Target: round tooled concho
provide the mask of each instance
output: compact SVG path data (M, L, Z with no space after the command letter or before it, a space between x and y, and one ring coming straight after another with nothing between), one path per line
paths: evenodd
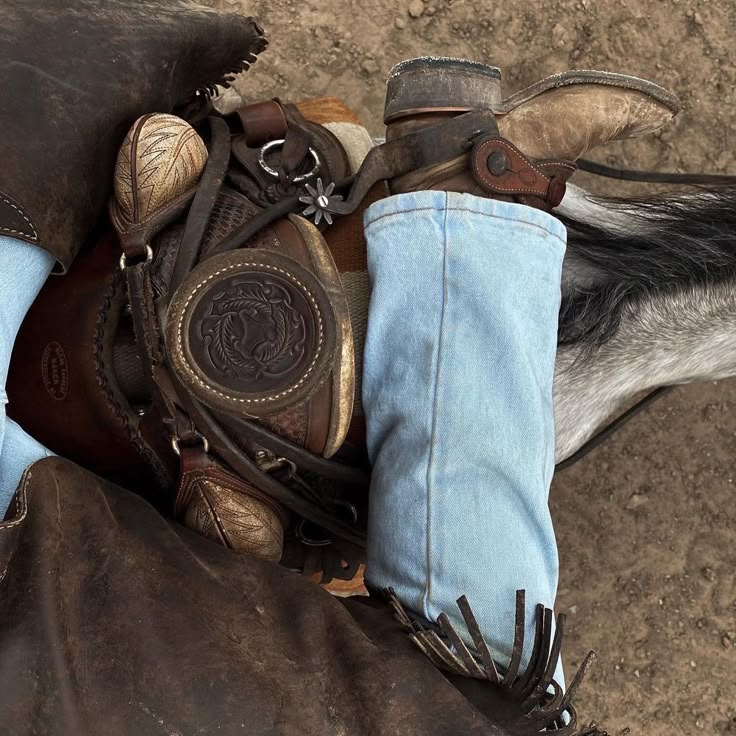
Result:
M288 256L268 250L250 249L220 254L201 263L179 287L171 303L167 317L166 344L169 360L179 380L204 404L231 414L245 416L265 416L306 400L314 393L330 372L334 358L337 332L334 313L326 293L314 275Z

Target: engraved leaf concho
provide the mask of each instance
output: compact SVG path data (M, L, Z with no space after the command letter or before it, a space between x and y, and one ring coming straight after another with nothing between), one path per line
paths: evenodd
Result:
M232 283L212 299L208 316L202 320L200 332L212 364L225 375L252 380L280 376L292 369L303 356L306 333L304 317L296 310L290 293L281 285L272 280L265 279L257 281L246 280Z

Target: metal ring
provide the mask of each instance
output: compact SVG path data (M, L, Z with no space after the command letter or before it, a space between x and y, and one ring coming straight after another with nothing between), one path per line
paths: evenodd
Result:
M268 142L261 147L258 159L259 164L266 174L275 178L279 178L279 172L268 165L265 160L265 154L272 150L283 147L286 139L279 139ZM292 179L292 183L298 184L306 181L314 177L319 171L321 167L321 161L315 149L310 147L308 151L314 162L313 168L305 174L296 176Z
M177 435L173 435L171 439L171 445L173 450L178 457L181 457L181 452L179 443L179 439L180 439ZM203 435L197 432L197 437L201 440L205 454L208 454L210 447L208 439Z
M314 539L307 536L304 532L305 523L307 523L305 519L301 519L296 529L295 534L302 544L311 547L322 547L332 545L332 538L320 539Z
M357 524L358 518L358 513L357 508L353 504L341 499L333 500L333 505L339 507L347 509L349 511L352 518L352 525Z
M152 249L150 245L146 244L145 247L146 259L145 257L144 267L146 267L152 262L153 258L153 253ZM123 253L120 258L119 265L120 263L120 270L123 271L127 268L127 257L125 253Z

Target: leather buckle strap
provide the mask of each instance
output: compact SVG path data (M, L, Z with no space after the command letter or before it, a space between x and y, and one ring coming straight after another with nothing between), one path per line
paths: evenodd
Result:
M483 188L493 194L500 195L537 197L545 201L550 208L558 206L563 199L566 189L565 181L575 172L577 167L569 161L547 161L533 162L508 140L495 136L481 138L475 143L471 156L471 168L475 179Z
M371 187L380 180L390 180L419 169L445 162L466 153L479 136L498 135L498 127L495 116L489 109L467 113L406 135L373 148L366 157L352 184L349 194L344 201L335 200L327 203L325 209L333 214L342 215L351 214L365 198Z
M281 104L275 100L267 100L241 107L237 112L241 122L247 147L259 147L272 141L285 138L289 126Z
M349 186L349 192L343 202L337 193L319 204L324 211L339 216L351 214L359 207L370 190L378 181L392 179L418 169L447 161L468 152L477 136L498 135L498 128L495 116L489 109L464 114L375 147L369 151L357 174L353 177L336 183L335 192L344 192ZM206 259L229 250L237 249L260 230L286 214L303 209L304 203L297 197L285 199L255 216L234 231L207 254Z

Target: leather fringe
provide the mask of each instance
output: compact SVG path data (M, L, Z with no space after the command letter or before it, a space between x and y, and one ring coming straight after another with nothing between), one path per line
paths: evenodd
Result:
M536 606L536 621L534 645L528 667L524 671L520 668L525 639L525 590L516 592L515 635L511 660L504 671L497 666L491 648L485 639L466 597L459 598L457 604L473 644L471 651L444 612L437 619L438 630L430 629L411 617L398 599L393 588L383 591L397 619L414 643L436 667L449 674L488 682L497 697L501 692L505 704L514 704L518 710L512 720L504 717L504 727L515 736L530 736L550 730L557 736L609 736L608 732L593 722L578 729L578 719L573 700L586 674L596 657L593 651L589 652L579 667L569 687L565 692L553 677L559 660L566 618L564 614L557 615L554 638L552 634L553 611L540 604ZM630 729L625 729L618 736L626 736Z

